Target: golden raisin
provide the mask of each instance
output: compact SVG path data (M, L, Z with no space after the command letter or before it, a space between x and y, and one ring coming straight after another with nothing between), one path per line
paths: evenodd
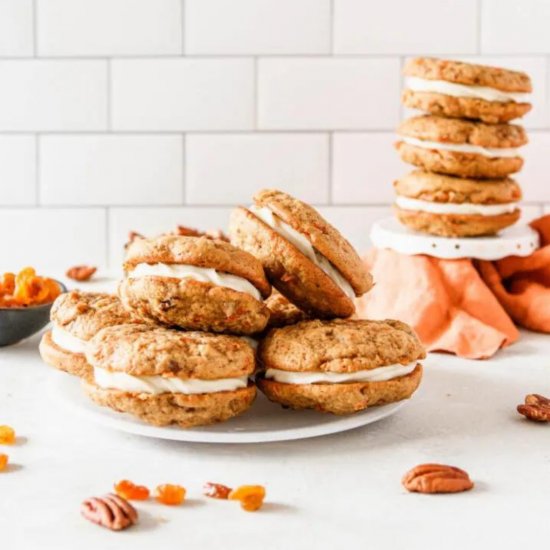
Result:
M244 485L232 490L228 497L231 500L239 500L242 508L246 511L250 511L250 512L258 510L262 506L266 492L264 487L259 485Z
M10 445L15 443L15 432L12 427L3 424L0 428L0 444L5 444Z
M146 500L149 498L150 492L148 488L144 486L135 485L134 483L128 480L122 480L114 485L115 493L126 500Z
M2 471L6 469L8 462L8 455L4 454L0 454L0 471Z
M226 486L222 484L208 482L204 484L203 490L203 494L208 497L212 498L221 499L227 499L232 490L231 488Z
M168 484L158 485L155 491L155 499L160 503L167 505L178 505L182 504L184 500L186 495L186 491L184 487L178 485Z

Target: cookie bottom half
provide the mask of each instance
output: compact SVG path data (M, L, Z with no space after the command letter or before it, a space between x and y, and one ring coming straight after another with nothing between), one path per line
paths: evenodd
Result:
M256 388L253 384L239 390L201 394L164 393L158 394L132 393L111 389L101 388L92 382L88 381L82 381L83 387L86 394L98 405L110 408L116 411L130 414L151 425L158 426L177 425L182 428L189 428L222 422L241 414L250 408L256 396Z
M467 178L477 178L486 179L503 178L522 169L523 161L522 157L488 157L474 153L466 153L433 149L425 149L399 141L397 148L401 158L405 162L422 168L427 171L457 176Z
M41 356L45 363L58 369L73 375L81 377L88 377L92 372L92 368L87 362L84 354L71 352L60 347L53 341L50 330L43 335L39 345L39 351Z
M422 376L422 366L418 363L416 368L408 375L386 381L368 382L358 382L335 384L292 384L282 383L260 377L257 380L258 388L272 401L293 409L314 409L318 411L341 415L351 414L373 406L388 404L409 398L419 386Z
M489 101L477 98L457 97L431 92L417 92L407 89L402 93L402 101L406 107L420 110L435 115L454 118L465 118L479 120L490 124L507 122L525 115L531 108L530 103L520 103L512 101L504 102Z
M449 214L437 214L425 212L400 209L394 205L394 210L399 221L411 229L436 236L451 237L471 237L493 235L517 222L520 216L520 210L516 208L513 212L494 216Z

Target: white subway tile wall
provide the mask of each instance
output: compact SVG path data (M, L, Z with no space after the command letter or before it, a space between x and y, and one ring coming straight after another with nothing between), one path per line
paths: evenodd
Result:
M40 198L43 205L96 205L113 204L156 205L183 204L183 137L176 135L75 135L43 135L39 139L40 175Z
M253 133L247 134L188 135L186 141L186 152L188 160L186 167L186 196L188 204L227 204L250 203L252 196L260 185L279 188L301 196L306 201L318 204L325 204L329 202L329 138L328 134Z
M37 2L37 17L41 24L37 26L37 51L40 56L104 56L147 55L177 55L182 53L182 4L180 0L48 0Z
M411 55L432 55L483 62L527 71L534 78L533 111L521 122L530 130L530 144L524 148L525 168L517 177L525 192L525 222L550 209L550 65L550 0L384 0L26 0L0 0L0 232L11 237L3 242L4 269L16 269L24 264L60 268L79 262L118 267L129 230L155 235L179 224L207 228L225 227L233 204L247 204L256 190L267 186L280 187L318 206L362 252L369 246L368 233L373 221L389 214L393 196L392 181L410 169L394 153L394 128L408 112L400 106L401 66Z

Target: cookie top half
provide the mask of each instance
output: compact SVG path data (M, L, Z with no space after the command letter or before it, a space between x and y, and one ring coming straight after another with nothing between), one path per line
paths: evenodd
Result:
M530 93L532 88L531 80L526 73L502 68L468 63L464 62L426 57L417 57L407 61L404 68L404 75L430 80L441 80L464 85L490 87L504 92L521 93Z
M181 264L214 269L219 272L228 273L246 279L258 289L264 297L270 296L271 288L270 284L267 280L261 263L252 255L222 240L215 240L204 237L199 237L168 235L163 235L156 238L148 239L135 239L127 248L124 267L129 273L138 264L143 263L154 264L158 263L169 264Z
M53 304L50 315L51 321L58 327L68 332L77 338L88 341L101 329L106 327L128 323L137 322L123 307L117 296L96 292L85 292L74 290L58 297Z
M394 182L394 187L398 195L425 201L457 203L490 204L500 204L516 202L521 199L521 188L512 178L488 180L478 180L455 177L415 170Z
M103 329L95 335L89 343L86 353L87 361L94 367L128 374L134 376L160 376L209 380L238 377L251 374L255 367L255 351L243 338L195 331L180 331L164 328L142 325L120 325Z
M272 189L265 189L258 192L253 199L257 207L266 207L283 221L308 239L312 246L324 256L345 278L350 284L357 295L362 295L372 287L372 278L352 245L342 236L340 232L322 217L317 210L305 203L281 191Z
M426 353L413 330L407 324L393 320L375 321L350 319L328 321L312 320L272 330L260 344L258 352L260 360L264 367L293 372L305 372L309 371L343 373L349 373L397 364L405 365L424 358Z
M474 145L489 148L515 148L524 145L528 142L527 134L522 126L511 124L492 124L455 118L448 118L430 115L424 115L410 118L402 122L397 132L400 136L428 141L451 144L463 144Z

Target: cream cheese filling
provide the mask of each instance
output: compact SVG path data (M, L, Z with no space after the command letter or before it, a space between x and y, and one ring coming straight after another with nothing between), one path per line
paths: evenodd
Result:
M261 295L258 289L250 282L246 279L229 273L221 273L212 268L199 267L185 264L172 264L158 263L154 264L140 263L126 276L129 278L136 278L150 276L155 276L171 278L191 279L196 281L209 283L248 294L257 300L261 300Z
M456 214L471 215L494 216L514 212L517 208L517 203L514 202L501 204L493 204L489 205L469 203L448 203L425 201L402 196L397 196L395 202L398 207L405 210L409 210L420 211L437 214Z
M385 381L404 376L412 372L417 364L417 360L407 365L395 364L389 365L368 370L364 370L348 373L320 372L293 372L270 368L266 370L264 376L277 382L289 384L305 384L328 383L336 384L341 383L378 381Z
M440 80L432 80L415 77L407 77L405 81L405 87L413 91L438 93L455 97L461 97L481 99L486 101L505 102L523 102L528 101L529 94L525 93L521 93L505 92L494 88L482 86L467 85Z
M196 379L183 379L175 377L166 377L158 375L152 376L133 376L123 372L113 371L95 367L94 372L95 385L105 389L112 389L132 393L139 393L156 394L167 393L198 394L231 391L247 387L248 383L248 375L239 377L210 380Z
M79 339L57 325L53 324L51 335L53 342L62 349L75 353L84 353L86 346L86 341Z
M472 153L491 158L496 158L503 157L509 158L518 156L518 150L515 148L486 148L481 146L469 144L442 143L434 141L424 140L406 136L400 136L403 142L418 147L426 149L436 149L454 152L465 153Z
M306 237L274 215L274 214L268 207L258 207L253 205L248 209L281 236L292 244L309 259L314 263L351 299L355 298L355 293L349 282L343 276L330 262L330 261L314 248Z

